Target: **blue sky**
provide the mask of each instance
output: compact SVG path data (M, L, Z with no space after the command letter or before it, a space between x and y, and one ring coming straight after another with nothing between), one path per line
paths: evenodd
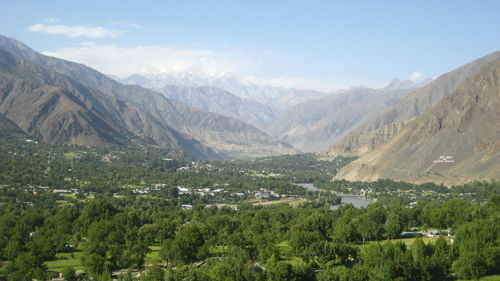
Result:
M236 76L244 81L287 87L312 88L326 91L355 85L382 86L393 78L428 76L435 77L474 59L500 49L500 1L307 1L101 1L0 1L4 11L0 20L0 34L15 38L44 53L84 63L105 73L123 76L138 72L162 72L191 70L213 74L224 73Z

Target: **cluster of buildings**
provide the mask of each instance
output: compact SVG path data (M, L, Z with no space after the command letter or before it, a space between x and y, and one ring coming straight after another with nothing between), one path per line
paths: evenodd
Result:
M259 191L255 191L253 192L254 198L267 201L268 200L276 200L281 198L280 194L277 193L273 191L268 190L264 188L260 188L260 190Z
M202 170L213 171L220 170L220 168L218 168L210 164L195 162L191 162L191 164L190 165L177 168L177 171L198 171Z
M202 196L215 196L219 194L227 193L229 192L223 188L225 188L229 187L229 184L220 185L216 183L217 184L214 184L213 188L205 188L191 189L184 186L177 186L180 195L188 194L192 194L193 193Z
M440 230L436 229L429 229L426 231L407 231L403 232L398 236L401 238L413 238L422 237L433 238L439 236L443 236L450 239L453 239L452 231L449 228L447 229Z

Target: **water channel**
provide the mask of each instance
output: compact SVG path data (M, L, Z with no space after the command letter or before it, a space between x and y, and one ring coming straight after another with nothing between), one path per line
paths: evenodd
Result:
M373 201L366 199L365 199L360 196L352 195L341 194L330 191L336 195L341 197L342 198L341 203L340 205L353 204L354 207L359 208L365 207ZM315 191L328 192L327 190L320 189L315 187L314 184L310 183L295 183L295 184L304 188L311 191ZM336 209L340 206L338 205L330 207L332 210Z

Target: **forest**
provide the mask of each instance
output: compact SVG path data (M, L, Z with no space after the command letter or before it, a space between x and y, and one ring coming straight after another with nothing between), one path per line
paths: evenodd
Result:
M496 279L500 273L500 196L498 183L478 183L450 188L432 184L416 185L385 180L372 183L330 182L338 169L354 159L339 158L333 161L319 161L311 154L239 161L193 161L180 153L153 147L142 149L111 147L92 148L49 145L3 136L0 155L0 280L49 280L61 274L64 280L126 280L151 281L174 280L467 280L489 276ZM348 204L339 205L340 199L335 192L354 194L361 190L370 190L373 203L364 209ZM297 186L295 182L308 182L325 191L313 192ZM417 198L396 200L395 192L414 191ZM265 204L251 197L258 194L277 195Z

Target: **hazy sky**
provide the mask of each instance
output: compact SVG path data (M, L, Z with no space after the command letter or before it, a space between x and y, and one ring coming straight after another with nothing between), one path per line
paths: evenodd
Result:
M0 34L15 38L42 52L86 64L108 74L123 76L133 73L195 70L212 74L227 73L246 81L291 87L331 90L356 85L382 86L393 78L416 79L422 76L434 77L451 70L469 61L500 49L500 1L473 0L465 1L273 1L179 1L93 1L54 1L0 0L2 15L0 19Z

